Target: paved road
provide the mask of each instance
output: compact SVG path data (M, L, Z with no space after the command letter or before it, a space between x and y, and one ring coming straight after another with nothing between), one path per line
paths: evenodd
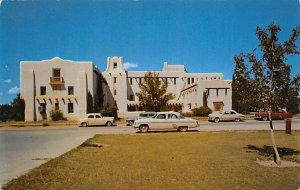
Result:
M87 139L92 137L96 134L115 134L134 133L134 130L129 127L124 128L118 127L113 127L109 128L105 127L89 128L75 128L66 127L62 128L48 129L43 128L35 129L22 129L4 130L0 130L0 184L3 184L35 167L36 167L44 163L49 159L57 157L70 150L78 146Z
M36 167L44 163L49 159L57 157L78 146L87 139L92 137L96 134L136 134L136 131L129 127L124 126L112 127L80 128L67 126L69 127L55 127L31 129L29 128L22 129L18 128L0 129L0 184L3 184L35 167ZM232 122L214 123L202 122L197 130L200 131L219 131L238 130L269 130L268 122L249 121L236 123ZM274 121L274 130L285 130L285 121ZM300 120L292 120L292 130L300 130Z

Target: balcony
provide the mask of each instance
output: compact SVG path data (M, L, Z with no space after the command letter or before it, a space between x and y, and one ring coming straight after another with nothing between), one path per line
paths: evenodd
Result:
M50 77L50 85L61 86L59 85L64 85L65 83L64 78L62 77Z

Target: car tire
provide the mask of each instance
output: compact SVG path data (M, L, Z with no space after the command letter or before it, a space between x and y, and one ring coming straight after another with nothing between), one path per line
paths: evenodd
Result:
M221 120L217 117L217 118L214 119L214 122L217 123Z
M235 121L236 122L240 122L242 120L240 118L236 118Z
M143 125L139 127L139 129L141 133L145 133L148 132L149 128L148 125Z
M263 117L262 119L263 121L267 121L269 119L267 117Z
M88 126L86 122L82 122L84 123L81 123L82 128L83 127L87 127Z
M106 126L110 127L111 125L112 127L112 122L108 121L106 124Z
M181 125L178 129L179 132L186 132L188 129L188 127L182 126Z

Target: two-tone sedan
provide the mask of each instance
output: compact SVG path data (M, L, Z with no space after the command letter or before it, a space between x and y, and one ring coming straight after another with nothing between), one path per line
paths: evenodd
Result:
M152 118L147 118L139 119L134 122L133 127L143 133L147 132L151 130L169 130L171 129L176 130L182 132L186 132L188 129L193 128L199 127L198 121L194 119L190 118L186 118L179 113L177 112L157 112L157 114Z
M237 111L231 110L229 111L225 111L215 112L211 114L209 114L208 119L208 121L212 121L217 123L221 121L237 121L235 122L243 121L245 119L244 115L236 112Z

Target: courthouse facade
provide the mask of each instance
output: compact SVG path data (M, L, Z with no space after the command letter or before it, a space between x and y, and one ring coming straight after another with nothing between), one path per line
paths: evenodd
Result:
M86 113L99 111L99 107L116 104L118 108L118 117L123 118L142 110L143 110L135 93L140 91L139 84L143 82L147 72L153 72L158 73L160 80L164 80L168 82L168 87L167 92L171 92L175 95L174 99L168 102L168 107L174 111L190 112L193 108L203 106L203 94L206 93L208 105L212 110L227 110L232 108L232 89L230 80L224 80L223 74L219 73L188 73L184 65L172 65L165 62L161 71L126 71L124 67L123 57L107 57L107 66L105 71L101 73L97 67L91 62L87 61L83 62L77 62L69 60L63 60L57 57L50 60L36 61L22 61L20 64L21 95L25 101L25 121L32 121L50 119L50 110L61 110L66 118L70 120L75 120L79 118L84 117Z

